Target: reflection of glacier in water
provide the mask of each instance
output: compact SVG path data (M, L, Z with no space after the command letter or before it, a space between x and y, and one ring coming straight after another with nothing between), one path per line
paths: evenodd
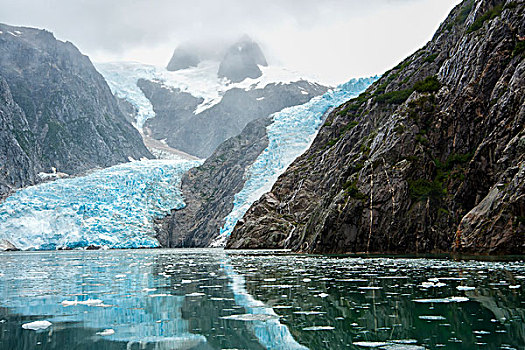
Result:
M250 320L250 326L262 345L267 349L275 349L306 350L307 348L296 342L287 327L279 322L279 317L272 308L268 307L262 302L253 298L247 291L245 285L245 278L234 271L233 267L227 260L222 264L222 268L231 281L230 285L235 297L236 304L246 309L247 315L233 315L225 318L233 320Z
M122 164L105 169L95 171L85 176L59 180L21 189L0 204L0 246L8 247L12 245L19 249L50 249L98 246L114 248L158 247L159 243L153 236L153 219L167 213L173 208L181 208L184 204L178 185L183 174L189 169L201 163L197 161L181 160L146 160Z
M266 252L227 252L216 249L193 249L175 250L11 252L0 254L0 348L14 350L71 348L104 350L123 349L284 349L359 349L363 346L382 344L378 349L468 349L482 347L500 349L525 349L525 313L523 291L525 283L525 263L521 261L498 262L439 259L365 258L270 254ZM23 329L22 325L36 321L51 321L51 327L38 331Z
M278 316L260 302L254 307L255 300L245 290L242 277L235 273L231 266L222 264L228 259L224 251L164 250L149 251L93 251L10 253L0 256L0 294L2 298L2 305L8 312L0 310L0 318L7 318L9 323L18 328L30 321L50 321L52 333L67 329L90 335L83 344L94 342L126 343L128 348L187 349L233 348L237 344L242 344L248 348L285 349L307 349L295 342L287 328L276 320L264 322L248 322L231 326L230 321L220 318L243 309L249 313L257 314L262 311ZM204 320L203 325L213 324L221 332L212 339L212 331L204 326L196 327L187 310L194 314L193 319ZM244 329L248 336L241 343L233 334L235 329ZM9 340L4 333L0 333L0 344L9 344ZM18 339L10 339L17 344L24 344ZM71 339L73 344L78 343L79 339ZM29 330L21 335L32 335ZM24 349L20 345L12 349Z
M273 121L267 128L267 133L269 141L267 148L262 152L246 172L246 181L242 190L235 195L233 209L225 219L225 223L221 229L219 238L213 245L222 245L233 230L237 222L245 213L254 201L260 198L262 194L269 191L278 178L294 160L306 150L314 139L326 113L335 107L358 95L374 82L378 77L354 79L331 90L321 96L316 97L302 105L286 108L272 115Z

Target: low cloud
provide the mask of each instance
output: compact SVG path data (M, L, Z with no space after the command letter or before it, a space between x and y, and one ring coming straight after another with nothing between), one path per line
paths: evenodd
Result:
M314 65L323 65L315 50L322 50L327 55L347 57L349 49L344 46L363 42L354 38L359 36L373 40L383 31L390 29L384 26L406 27L407 21L412 19L417 27L412 34L390 28L394 32L408 37L398 39L405 42L420 41L417 31L422 31L427 38L450 9L459 0L301 0L266 0L262 1L242 0L193 0L189 1L167 0L0 0L0 21L8 24L32 26L51 30L59 39L72 41L83 51L96 59L130 59L145 60L159 64L164 64L175 46L180 42L195 40L232 40L245 32L260 41L273 60L302 69L314 69ZM340 67L332 67L333 73L322 72L327 68L319 67L320 75L335 76L335 69L344 70ZM366 53L368 46L352 48L353 54ZM365 73L375 68L371 67L357 71ZM297 46L295 56L290 45ZM312 56L310 65L306 56ZM328 44L333 48L326 52ZM377 70L384 68L379 64ZM395 51L392 58L397 58Z

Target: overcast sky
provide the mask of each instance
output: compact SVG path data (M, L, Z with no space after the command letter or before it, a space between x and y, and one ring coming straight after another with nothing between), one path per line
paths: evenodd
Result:
M130 60L166 66L177 43L192 40L215 40L236 38L246 33L261 44L270 64L278 64L316 77L326 83L333 84L343 82L353 77L381 74L430 40L434 32L450 11L461 0L212 0L0 0L0 22L49 29L58 39L71 41L94 61Z

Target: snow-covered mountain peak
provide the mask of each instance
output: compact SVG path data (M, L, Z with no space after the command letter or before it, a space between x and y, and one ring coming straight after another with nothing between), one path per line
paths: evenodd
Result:
M248 91L256 89L262 89L271 84L288 84L304 80L313 82L313 79L292 70L276 66L258 66L263 74L257 78L248 78L235 84L226 78L220 78L217 74L221 62L208 60L200 62L196 67L191 67L174 71L169 71L163 67L134 62L121 62L95 63L96 67L106 79L112 91L117 97L125 99L137 109L136 122L135 126L141 130L146 120L155 116L154 108L136 83L141 79L158 82L170 89L188 93L197 98L202 98L203 102L194 109L193 114L198 114L219 103L226 91L236 88Z

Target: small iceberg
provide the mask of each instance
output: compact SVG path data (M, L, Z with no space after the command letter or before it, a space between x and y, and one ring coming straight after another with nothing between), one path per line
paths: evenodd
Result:
M102 336L109 336L115 334L115 331L112 329L106 329L100 332L98 332L95 334Z
M42 321L36 321L28 323L23 324L22 327L23 329L34 330L43 330L49 328L52 324L52 323L46 320Z
M243 321L264 321L277 319L280 317L276 315L266 314L239 314L237 315L223 316L222 319L234 320Z
M336 328L332 326L313 326L311 327L306 327L302 329L305 331L322 331L333 330Z
M99 299L89 299L84 301L80 301L74 300L76 301L70 301L66 300L61 302L62 306L66 307L71 306L81 305L90 306L99 306L103 304L103 301Z

